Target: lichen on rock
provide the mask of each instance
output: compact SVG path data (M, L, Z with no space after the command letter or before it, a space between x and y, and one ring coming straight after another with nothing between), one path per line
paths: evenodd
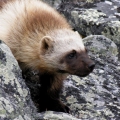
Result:
M26 117L30 119L30 120L34 118L35 118L34 114L36 110L34 105L31 99L30 98L30 94L28 89L25 84L24 80L22 78L21 71L16 60L15 59L10 50L4 43L0 41L0 62L1 60L0 65L0 120L4 120L7 119L11 120L15 120L20 119L27 120L29 119L25 119ZM19 118L18 116L19 114Z

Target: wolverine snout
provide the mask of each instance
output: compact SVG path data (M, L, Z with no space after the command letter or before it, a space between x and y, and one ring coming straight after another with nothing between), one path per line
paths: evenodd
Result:
M86 66L90 73L91 72L92 72L95 66L95 63L88 57L82 61L85 66Z
M76 76L77 75L81 77L85 77L91 73L94 69L95 68L95 64L90 58L88 62L87 60L87 64L86 61L82 63L84 64L80 70L76 72Z
M90 69L91 73L95 67L95 63L94 62L90 64L89 63L88 68Z
M85 53L82 57L82 61L84 65L85 66L86 66L90 73L91 72L92 72L95 67L95 62L89 58L90 57L86 54Z

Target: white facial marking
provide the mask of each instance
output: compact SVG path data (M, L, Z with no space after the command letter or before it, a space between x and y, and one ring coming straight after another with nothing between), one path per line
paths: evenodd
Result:
M47 61L49 58L50 64L53 60L53 63L57 65L58 67L59 60L65 55L69 52L72 52L72 50L76 50L78 52L84 51L85 49L81 36L70 30L58 30L57 32L55 31L52 32L52 34L50 34L51 37L54 41L53 48L53 52L51 54L47 54L46 57ZM61 64L60 65L62 68ZM55 61L57 62L54 62Z
M72 31L59 31L59 34L56 34L55 39L55 43L54 48L57 53L58 51L58 54L62 54L66 52L71 52L69 51L75 50L81 52L79 51L84 51L85 49L81 36L77 33Z

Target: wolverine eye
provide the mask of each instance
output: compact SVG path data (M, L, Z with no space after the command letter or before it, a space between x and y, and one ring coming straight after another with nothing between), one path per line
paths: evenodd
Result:
M76 55L76 51L74 50L73 49L72 53L68 54L68 58L70 59L73 59Z

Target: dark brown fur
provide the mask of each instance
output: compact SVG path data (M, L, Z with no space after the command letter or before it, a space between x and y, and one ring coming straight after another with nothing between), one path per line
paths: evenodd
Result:
M68 112L68 113L70 112L69 108L65 105L59 100L60 96L59 96L63 83L59 78L55 78L56 76L49 74L45 73L45 74L40 75L40 81L41 85L40 92L40 96L43 96L39 99L39 103L43 103L41 104L39 104L39 110L42 111L51 110L55 111Z
M68 53L64 56L62 58L60 61L62 63L66 63L67 66L66 71L60 71L63 72L68 72L72 74L73 73L76 75L83 77L87 75L91 72L93 71L95 65L93 61L90 59L89 58L86 51L84 51L76 52L74 49L73 51Z

